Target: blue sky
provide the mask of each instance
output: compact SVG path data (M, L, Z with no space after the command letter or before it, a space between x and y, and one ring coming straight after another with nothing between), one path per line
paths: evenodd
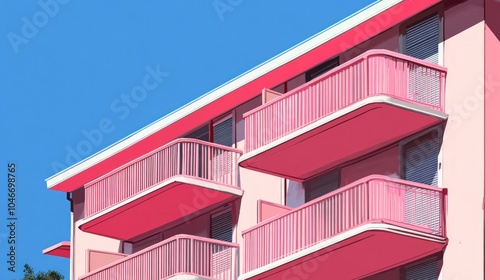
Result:
M6 224L0 227L0 279L21 279L22 265L28 263L38 270L56 269L69 278L69 259L41 255L42 249L70 238L70 224L69 205L64 193L46 190L45 180L62 167L97 152L229 80L293 46L373 2L373 0L345 1L318 0L313 1L278 1L222 0L196 1L192 0L102 1L43 0L39 1L4 1L0 14L0 72L1 91L0 115L0 224ZM13 161L17 167L16 225L17 273L7 271L7 165ZM129 103L126 96L151 72L161 72L154 84L138 102ZM90 147L81 145L88 133L99 128L103 121L108 129Z

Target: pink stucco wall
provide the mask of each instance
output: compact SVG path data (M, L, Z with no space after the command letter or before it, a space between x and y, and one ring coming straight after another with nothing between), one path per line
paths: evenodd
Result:
M444 256L444 264L441 275L445 279L483 279L483 263L484 259L483 240L484 154L484 103L478 96L484 92L484 24L483 17L484 13L483 0L468 0L447 9L444 13L444 64L448 69L446 96L446 111L449 115L449 119L445 129L442 150L442 186L448 188L447 232L449 240Z
M204 237L210 237L210 213L208 213L197 217L185 223L163 232L163 239L167 239L175 235L180 234L187 234L199 236Z
M500 224L497 219L500 215L500 189L498 183L498 168L500 165L500 131L499 127L500 115L500 40L500 19L499 15L500 7L500 1L490 0L486 0L485 3L485 75L484 79L485 91L485 183L485 275L485 279L500 279Z
M341 186L344 186L364 177L375 174L382 175L393 175L398 177L399 171L399 146L394 146L394 147L365 159L359 162L352 164L341 169Z
M399 47L399 26L395 26L376 36L367 40L360 44L340 54L339 58L341 64L346 62L367 51L373 49L385 49L397 52Z
M72 253L71 266L72 264L73 279L78 279L78 277L86 273L89 266L90 265L88 257L88 250L92 250L103 251L111 253L120 253L121 245L121 241L93 234L90 234L82 231L78 228L82 223L84 207L84 193L83 188L79 189L72 193L73 205L73 234L71 248Z
M89 261L87 258L88 254L88 250L92 250L103 251L111 253L120 253L121 247L121 241L97 235L84 232L77 228L82 224L82 220L74 222L74 237L72 246L73 254L73 258L71 262L74 266L73 270L74 274L74 280L86 273L89 265Z
M258 200L261 199L269 202L281 204L283 195L282 184L283 179L273 176L257 172L239 167L241 187L244 192L244 194L239 204L238 219L238 224L235 230L236 232L234 242L240 243L240 256L244 255L244 250L242 241L241 232L257 224L258 216ZM236 137L237 141L236 145L238 149L244 150L244 123L242 114L260 105L262 99L259 97L236 108ZM240 258L241 268L243 265L243 259Z
M287 91L290 91L301 85L305 83L306 79L305 74L301 74L296 77L293 78L288 81L287 82Z

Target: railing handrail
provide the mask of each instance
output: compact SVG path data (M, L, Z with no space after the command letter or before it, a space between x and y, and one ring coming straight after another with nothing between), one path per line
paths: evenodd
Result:
M233 243L212 239L203 237L184 234L179 234L167 239L162 241L156 244L129 255L121 259L117 260L98 269L89 272L79 277L81 279L91 276L102 271L115 266L119 264L127 261L133 258L150 251L160 247L173 241L181 239L187 239L209 243L216 245L220 245L229 247L239 249L239 243Z
M241 155L243 153L241 150L234 148L215 143L203 141L198 139L190 138L178 138L174 140L151 151L145 154L114 169L92 180L85 184L84 183L84 188L86 188L101 180L110 176L138 162L143 159L148 157L160 151L177 144L184 143L194 143L202 145L225 150L229 152L233 152Z
M374 180L383 181L387 181L392 182L423 189L446 193L446 189L444 188L435 187L423 184L390 177L381 175L371 175L366 177L365 177L351 183L332 192L303 204L302 205L287 212L276 216L266 220L251 227L247 229L242 231L242 235L273 222L286 216L291 215L321 201L325 200L356 187L362 183L368 183Z
M312 80L297 87L283 95L272 100L266 103L243 114L244 119L251 115L280 101L286 98L289 98L294 95L306 88L315 84L338 72L343 71L350 66L366 59L373 56L386 56L400 59L405 60L418 65L433 69L440 72L446 76L447 72L447 68L430 62L425 61L406 55L398 53L383 49L373 49L368 51L367 51L360 55L319 76Z

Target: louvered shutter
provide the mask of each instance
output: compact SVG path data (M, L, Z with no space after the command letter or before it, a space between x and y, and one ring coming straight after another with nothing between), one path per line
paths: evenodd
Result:
M405 54L426 61L437 64L439 63L440 20L438 14L433 16L408 27L406 31L405 50ZM435 106L439 106L440 102L439 98L440 86L440 80L437 74L423 67L412 65L409 70L408 98L415 101Z
M232 171L235 169L233 165L236 163L232 159L232 153L226 151L218 148L213 149L212 180L220 183L233 185L237 183L232 181ZM229 118L214 125L213 130L213 139L214 143L220 144L225 146L232 147L234 142L233 137L234 133L233 128L233 118Z
M212 277L219 279L232 279L231 271L232 257L232 249L229 247L222 246L214 244L212 247ZM211 238L214 239L227 242L232 242L232 233L233 228L232 221L232 211L226 211L228 212L214 214L211 218Z
M406 280L438 280L439 274L439 261L437 260L434 260L430 261L419 264L412 266L406 267Z
M434 130L429 133L410 142L403 146L404 169L403 172L406 180L433 186L438 186L438 166L439 142L439 134L438 130ZM405 222L411 224L421 226L429 229L433 231L438 232L440 228L439 217L430 217L422 214L434 209L434 213L439 213L440 201L439 197L436 193L425 189L417 188L407 188L405 192Z
M406 144L403 147L404 169L405 179L409 181L416 182L428 185L437 186L438 184L438 165L439 145L438 130L433 131Z
M214 143L220 144L225 146L232 147L234 141L233 140L233 118L229 118L213 126L213 139Z
M438 14L433 16L408 27L406 31L406 41L405 52L407 55L434 63L439 63L439 56L438 58L439 50L439 31L440 27Z
M221 214L216 214L212 215L211 220L211 238L218 240L229 242L232 242L232 232L233 228L232 221L232 213L233 212L229 211Z

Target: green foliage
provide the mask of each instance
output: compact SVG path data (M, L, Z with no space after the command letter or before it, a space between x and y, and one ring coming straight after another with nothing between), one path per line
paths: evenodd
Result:
M35 273L32 267L25 263L23 273L24 271L24 276L21 280L64 280L64 276L62 276L59 272L51 270L46 271L48 272L40 271L35 274Z

